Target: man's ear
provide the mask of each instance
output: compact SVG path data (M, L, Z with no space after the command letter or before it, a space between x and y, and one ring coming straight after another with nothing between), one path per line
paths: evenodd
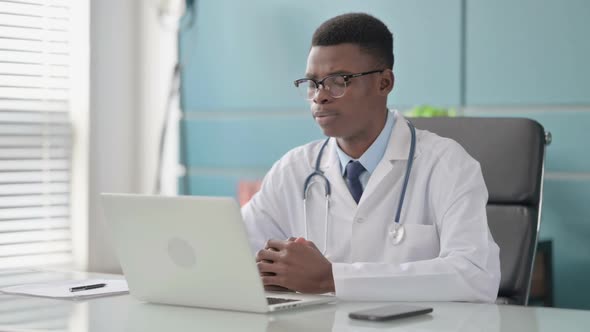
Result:
M381 73L380 85L379 90L380 94L386 96L393 90L395 79L393 71L389 69L385 69L383 73Z

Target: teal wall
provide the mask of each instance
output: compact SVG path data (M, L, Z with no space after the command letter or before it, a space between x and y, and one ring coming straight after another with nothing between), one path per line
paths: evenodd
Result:
M548 150L541 238L554 240L555 298L557 306L590 309L590 288L585 285L590 276L590 219L590 209L585 202L590 196L590 155L584 145L586 128L590 128L590 38L590 0L444 0L376 0L360 1L276 0L201 0L198 6L195 26L184 28L181 34L183 129L183 160L187 166L187 177L180 179L181 193L209 195L235 195L238 181L246 179L260 179L276 159L291 148L323 136L309 115L308 106L296 93L292 81L303 76L310 39L315 28L326 19L344 12L359 11L371 13L384 21L394 33L396 87L390 97L390 107L404 110L420 104L458 107L463 114L477 116L522 116L536 119L553 133L554 141Z
M590 2L586 0L498 0L491 1L476 0L466 0L466 101L468 105L537 105L542 104L573 105L590 105L590 87L588 81L590 77L590 44L588 34L590 30Z
M428 103L440 105L455 105L459 103L460 29L460 0L416 0L412 1L388 0L373 1L261 0L240 1L230 0L199 0L196 24L182 34L182 55L185 66L183 74L185 111L192 112L221 109L234 111L253 110L306 110L307 106L296 93L292 82L303 76L312 34L316 27L330 17L350 11L361 11L373 14L382 19L394 33L394 44L396 59L396 88L391 96L397 105L413 105L417 103Z

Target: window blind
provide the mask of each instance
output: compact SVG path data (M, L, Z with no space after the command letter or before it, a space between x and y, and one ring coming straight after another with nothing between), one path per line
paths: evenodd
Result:
M72 131L70 118L71 78L71 18L70 1L62 0L0 0L0 269L47 266L67 266L73 262L70 210Z

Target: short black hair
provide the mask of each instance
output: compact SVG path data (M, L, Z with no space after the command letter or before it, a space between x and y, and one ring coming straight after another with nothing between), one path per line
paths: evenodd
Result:
M331 46L346 43L358 44L362 50L372 55L381 63L388 68L392 70L394 64L393 45L393 35L382 21L366 13L348 13L331 18L320 25L313 34L312 42L312 46Z

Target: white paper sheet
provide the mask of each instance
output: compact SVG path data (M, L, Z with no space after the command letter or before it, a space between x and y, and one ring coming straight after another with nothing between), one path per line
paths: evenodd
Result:
M44 283L25 284L21 285L7 287L0 289L0 292L17 295L24 295L60 299L68 299L75 300L86 299L105 296L124 294L128 293L128 286L126 280L116 279L86 279L84 280L74 280L56 281ZM69 288L87 285L100 284L102 283L106 284L106 286L98 288L73 292Z

